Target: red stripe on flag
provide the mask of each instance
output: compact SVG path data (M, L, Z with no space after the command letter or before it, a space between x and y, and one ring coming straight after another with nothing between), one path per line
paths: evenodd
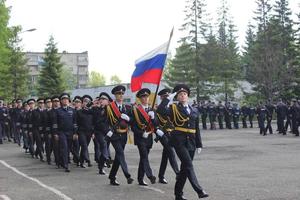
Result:
M157 84L157 86L160 82L162 73L162 69L152 69L147 71L141 75L137 77L132 77L131 82L131 91L134 92L140 90L142 87L142 83L148 83Z

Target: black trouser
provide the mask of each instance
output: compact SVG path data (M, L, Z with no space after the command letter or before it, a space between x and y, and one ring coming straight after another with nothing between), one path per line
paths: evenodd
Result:
M234 128L237 129L239 128L239 123L238 125L239 121L239 116L233 116L233 118Z
M210 124L210 128L211 130L215 130L216 128L215 122L216 116L215 115L211 115L210 113L209 118Z
M253 128L253 121L254 115L249 115L249 119L250 127Z
M14 139L15 143L17 143L20 147L21 141L21 126L19 125L22 125L18 122L15 124L13 125L15 125L14 130L15 128L14 133Z
M70 150L69 148L69 153L71 152L73 156L73 162L78 164L80 160L79 152L80 152L79 136L78 134L78 138L73 137L72 140L72 144ZM69 160L70 163L70 158L68 158Z
M278 117L277 120L278 129L279 133L287 134L286 133L284 125L284 118L282 117Z
M267 120L266 133L269 129L269 133L272 134L273 134L271 122L272 122L272 117L268 117Z
M106 142L105 137L104 133L103 133L99 131L95 131L95 135L94 144L98 145L97 146L97 149L95 149L95 159L98 161L96 161L98 164L98 169L101 170L102 170L104 166L104 162L108 160L107 141Z
M35 156L38 156L39 154L40 159L43 159L43 147L42 138L39 130L37 129L39 128L34 128L33 131L33 137L36 144Z
M224 115L220 115L219 113L218 118L219 128L222 129L223 129L223 123Z
M265 119L258 117L258 121L260 130L260 134L266 135L266 130L265 125L264 121L265 123Z
M178 196L182 196L183 194L183 190L187 177L190 182L193 188L198 194L202 193L202 188L198 182L196 175L194 170L192 161L193 161L195 150L193 151L189 151L185 146L181 145L179 146L175 146L175 151L181 162L180 171L178 176L177 177L175 185L175 195Z
M60 147L59 136L57 135L52 135L52 139L53 149L54 154L55 162L57 166L62 166L61 160L60 157Z
M59 139L60 157L61 165L66 169L68 169L69 158L69 154L71 147L72 149L73 141L73 134L69 132L61 132L57 135L59 135Z
M51 161L51 154L53 150L52 136L50 132L47 131L45 134L44 138L45 140L45 149L47 162L50 163Z
M243 128L247 128L247 124L246 120L247 116L245 114L244 116L243 114L242 119Z
M151 169L148 157L150 150L150 148L148 148L146 143L140 142L137 146L138 148L140 157L138 171L138 181L142 183L145 173L148 178L149 178L153 176L152 169Z
M162 156L159 170L159 174L158 175L159 179L163 179L164 177L165 172L167 167L168 159L169 161L171 166L176 175L179 173L179 168L176 159L175 155L175 151L174 149L168 142L169 139L168 136L164 135L164 136L160 138L160 141L163 147ZM169 133L164 133L167 134Z
M226 128L231 129L232 129L231 120L231 116L229 115L226 116L225 114L225 116Z
M206 121L207 117L207 114L202 114L201 116L203 129L207 129Z
M116 175L120 165L121 165L122 170L126 178L130 178L131 176L128 171L127 163L126 163L124 151L127 141L127 133L117 134L119 133L113 133L119 135L119 138L115 140L111 140L111 143L113 147L115 150L115 157L112 166L112 168L109 175L109 179L114 180L116 179Z
M78 131L79 137L79 143L81 148L80 153L80 163L84 163L85 160L87 162L90 163L90 161L88 147L91 140L92 132L93 131Z
M3 132L4 132L3 129L4 131L2 122L0 122L0 142L2 145L3 141L2 139L4 135Z
M298 125L298 121L299 120L295 119L292 118L291 122L292 120L292 133L298 136L299 134Z

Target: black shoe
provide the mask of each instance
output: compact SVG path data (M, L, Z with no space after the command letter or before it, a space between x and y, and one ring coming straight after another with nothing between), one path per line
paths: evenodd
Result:
M115 180L111 179L110 181L110 185L117 186L121 185Z
M127 182L128 184L132 184L134 180L130 177L128 179L127 177Z
M168 184L167 180L164 178L160 178L159 181L159 183L166 184Z
M106 175L105 171L102 169L100 171L99 169L99 174L102 175Z
M42 162L44 162L46 161L42 158L40 158L41 163Z
M144 186L148 186L148 184L147 183L143 181L139 181L139 185Z
M203 189L202 192L198 194L198 197L201 198L205 198L209 196Z
M187 198L186 198L182 195L180 196L175 196L175 200L187 200Z
M88 162L88 167L92 167L93 165L90 163L92 162Z
M80 165L81 168L86 168L84 164L82 162Z
M151 183L151 184L155 184L156 180L156 177L155 176L151 176L150 178L149 176L149 179Z
M51 161L47 161L47 164L50 165L51 165Z
M69 173L71 171L67 168L66 167L65 172Z

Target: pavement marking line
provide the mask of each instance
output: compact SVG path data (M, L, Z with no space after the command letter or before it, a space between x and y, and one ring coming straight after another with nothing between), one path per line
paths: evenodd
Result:
M15 168L15 167L10 166L8 163L2 160L0 160L0 163L6 167L12 170L16 173L36 183L42 187L54 193L60 197L64 200L71 200L73 199L64 194L60 191L50 186L48 186L37 179L29 176Z
M0 195L0 199L1 198L4 200L12 200L6 195Z
M143 188L157 192L164 194L165 192L164 191L157 188L156 188L149 186L144 187L146 186L141 186L139 187Z

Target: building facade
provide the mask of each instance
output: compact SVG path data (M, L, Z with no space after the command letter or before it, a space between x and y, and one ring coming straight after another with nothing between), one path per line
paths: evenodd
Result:
M86 50L85 52L79 53L71 53L63 52L58 54L61 56L61 62L66 69L74 76L75 83L75 87L78 88L83 88L87 87L88 79L88 68L89 64L88 53ZM37 82L37 79L43 66L44 59L43 61L43 59L45 55L44 52L26 52L25 55L27 59L27 65L29 69L30 81L31 86L35 86Z

